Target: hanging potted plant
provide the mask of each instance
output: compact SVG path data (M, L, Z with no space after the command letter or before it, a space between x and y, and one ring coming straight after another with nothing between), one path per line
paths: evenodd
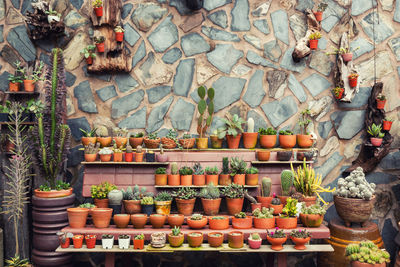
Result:
M166 215L158 214L151 214L150 217L150 222L153 228L157 229L159 228L163 228L164 225L166 220Z
M179 144L183 147L181 148L188 149L192 149L194 146L195 142L195 138L192 138L191 134L189 133L185 133L180 140L179 138Z
M222 147L222 143L223 145L224 138L221 138L221 140L218 136L219 133L218 130L214 130L212 134L211 136L210 134L211 145L213 149L221 149Z
M181 147L177 139L178 132L171 128L166 136L161 138L161 142L163 146L163 148L168 149L173 149L177 147L177 146Z
M283 249L282 243L283 244L285 243L287 239L287 235L285 234L284 234L283 230L276 227L275 231L269 232L267 229L267 239L271 245L271 249L277 251L279 251Z
M380 95L379 93L376 99L377 105L377 109L384 109L385 103L386 103L386 99L385 94L384 96L381 92Z
M189 187L180 187L174 194L177 206L178 212L180 214L182 214L186 216L190 216L193 212L195 201L196 200L197 192L193 189Z
M193 166L193 185L198 186L202 186L206 184L205 179L204 169L203 168L199 162L196 162Z
M383 140L383 136L384 138L385 134L381 132L382 128L382 124L376 125L374 122L372 125L368 127L367 131L370 136L371 134L370 140L373 146L377 147L381 146Z
M243 185L245 184L245 180L247 165L245 161L236 157L232 157L230 160L230 166L231 172L230 174L233 178L233 183L239 185Z
M286 202L285 206L282 210L282 212L279 217L276 218L276 226L282 229L293 229L297 227L297 203L298 203L297 199L292 199L294 198L289 197Z
M204 216L200 214L194 214L188 218L187 219L187 223L190 228L195 229L200 229L204 228L207 224L207 217Z
M168 215L170 214L172 199L173 199L170 193L166 191L161 191L156 195L154 199L156 211L157 214Z
M209 219L209 228L213 230L221 230L228 229L229 227L229 217L227 216L214 216Z
M205 168L206 178L206 183L207 185L211 183L215 185L218 185L219 175L218 176L219 170L217 166L213 166L215 167L207 167Z
M351 73L348 77L349 82L349 86L353 88L357 86L358 82L358 80L359 74L355 73Z
M246 185L258 185L258 169L255 167L251 167L246 169Z
M92 185L91 188L91 196L94 200L94 204L95 204L97 208L108 208L108 201L109 203L108 197L108 193L113 190L118 188L115 185L110 183L106 181L96 186L97 185Z
M144 137L143 141L144 141L146 148L153 149L158 148L160 144L161 140L158 136L158 133L156 132L152 132L154 133L150 133L148 136Z
M168 234L168 241L171 247L178 247L182 246L182 245L184 241L184 234L181 232L180 227L176 227L175 225L172 229L170 234Z
M172 228L176 226L177 227L181 227L183 223L185 218L183 214L169 214L167 218L169 226Z
M98 37L94 37L94 41L96 45L97 50L99 53L103 53L105 50L105 38L104 36L100 36Z
M313 144L313 140L312 142L311 135L307 131L308 126L311 122L310 115L310 110L308 109L304 109L306 110L301 111L299 120L298 124L300 128L300 134L296 134L297 142L298 146L302 148L308 148L312 146Z
M317 50L318 46L318 42L319 40L322 36L320 32L318 31L314 32L309 35L309 48L312 50Z
M180 185L185 186L190 186L192 185L192 181L193 169L187 166L184 166L179 169L180 179Z
M288 149L289 148L293 148L296 144L296 135L294 135L292 131L288 130L280 130L279 133L279 142L281 147L284 148Z
M258 249L260 248L262 243L262 239L258 233L253 233L249 235L248 242L250 248L253 249Z
M206 89L204 86L200 86L197 90L198 95L200 99L198 103L198 110L199 114L197 130L199 136L196 140L196 145L198 149L208 149L208 139L205 135L212 122L214 110L214 98L215 92L213 88ZM205 113L207 109L207 114ZM206 98L207 95L207 100Z
M168 174L167 179L169 187L170 186L179 186L180 184L180 179L179 170L178 166L176 162L174 162L169 165L171 165L170 170L171 170L171 174Z
M16 68L14 74L9 74L8 78L9 84L9 89L7 89L11 92L18 92L19 90L20 85L23 81L22 80L24 76L23 74L23 70L24 70L21 66L21 62L19 61L15 61L14 64Z
M130 243L130 237L131 239L130 235L123 234L118 236L118 245L119 249L129 249Z
M141 199L141 204L142 212L148 216L150 216L152 214L154 207L154 201L153 197L149 196L146 196Z
M247 216L245 212L240 212L236 214L232 218L232 227L236 229L248 229L252 228L253 221L253 217L251 216Z
M123 42L124 35L125 29L124 29L120 26L116 26L114 29L115 34L115 38L117 42Z
M83 235L79 234L78 235L74 235L72 238L74 247L75 248L77 249L82 248L84 237Z
M272 182L271 178L267 177L263 177L261 183L260 190L260 194L257 198L258 203L261 203L262 207L264 207L268 208L272 198L270 195L271 192Z
M113 153L113 149L109 147L104 147L100 149L98 153L100 157L101 162L107 162L111 161L111 158Z
M103 249L112 249L114 244L114 235L108 234L103 234L102 237L102 245Z
M108 127L102 126L98 126L96 132L97 138L97 142L100 142L102 148L110 146L112 141L112 137L110 135L109 137L109 132L107 128Z
M203 241L203 233L199 232L191 232L187 234L187 240L189 244L189 246L194 248L196 247L200 247L202 245Z
M258 136L258 132L254 132L254 119L252 118L248 118L247 123L247 132L243 132L243 143L244 147L248 149L252 149L256 147Z
M328 52L325 54L329 55L333 55L337 54L341 55L344 62L348 62L352 60L353 56L353 52L359 49L361 47L353 48L355 49L351 49L348 47L341 47L338 49L333 47L334 49L334 51L332 52Z
M92 5L94 9L95 13L97 17L102 17L103 15L103 4L102 0L94 0L92 3Z
M283 208L283 205L280 199L280 198L277 197L275 193L273 193L273 197L270 204L269 203L269 208L273 209L273 215L277 215L281 213Z
M252 213L254 217L254 228L259 229L271 229L275 227L275 218L273 215L273 211L274 210L263 207L260 211L260 209L255 209Z
M210 232L212 233L208 233L208 243L210 247L218 247L222 246L224 239L224 234L220 232Z
M271 127L266 128L268 129L263 128L259 128L260 140L260 146L263 148L271 148L275 147L277 139L276 133L277 134L276 130Z
M371 241L367 240L358 243L352 243L348 245L345 250L345 255L347 259L351 262L351 267L383 267L387 266L387 263L390 263L390 255L387 251L383 249L379 249L377 245Z
M228 246L231 248L242 248L244 244L244 237L243 232L237 231L233 231L229 233L228 234Z
M325 3L319 3L318 8L317 6L317 11L315 12L313 12L315 17L318 22L321 22L323 17L323 13L326 9L328 5Z
M336 87L332 89L332 91L334 95L335 99L339 100L343 98L344 88L340 87Z
M81 140L83 146L86 146L90 144L90 143L95 144L96 144L97 137L96 136L96 128L87 130L85 130L81 128L79 128L80 131L82 135Z
M383 130L390 131L393 121L393 119L391 118L385 118L383 121Z
M32 66L24 68L23 68L21 72L24 85L24 90L27 92L34 92L35 90L35 84L36 82L44 80L41 76L44 65L44 64L41 60L38 65L36 67Z
M86 61L87 65L91 65L93 64L93 60L96 56L95 52L96 46L94 45L89 45L81 51L81 54L83 54Z
M135 156L135 162L143 162L144 153L143 150L142 145L141 147L140 145L136 147Z
M85 239L86 245L88 249L94 249L96 245L96 235L85 235Z
M135 148L140 145L141 146L143 142L144 133L142 132L138 132L140 133L130 133L129 136L129 142L132 147L132 148L136 149Z
M143 187L139 188L139 186L135 185L133 189L129 186L126 188L126 192L124 189L121 190L123 195L123 199L122 201L124 208L125 213L129 214L133 214L140 213L141 211L141 206L140 201L142 197L150 195L150 194L146 192L146 187Z
M232 115L228 113L227 113L225 117L227 117L222 119L225 123L224 127L219 128L219 133L218 137L221 139L225 137L226 136L229 149L238 149L243 130L242 125L246 123L243 119L236 114Z
M223 157L222 164L222 168L221 172L219 176L219 185L228 185L232 183L232 179L230 173L229 162L229 158L227 157Z
M202 188L198 196L202 199L201 200L204 212L207 215L216 215L218 214L221 202L220 193L218 188L211 183L207 185L207 187Z
M229 215L234 215L242 210L245 192L244 186L233 183L222 189L222 193L226 198L227 207Z
M293 185L294 179L294 173L290 170L283 170L281 173L281 194L279 197L279 198L284 206L286 204L286 200L289 196L290 194L290 190Z
M155 174L155 185L162 186L168 185L167 184L167 179L166 168L162 167L160 167L156 169Z
M311 233L309 232L305 229L299 229L297 230L292 230L289 236L290 238L295 244L294 248L298 250L305 250L306 248L305 244L309 242L311 238Z
M322 224L324 216L325 215L327 206L325 204L323 207L318 203L310 206L306 206L303 202L301 212L299 216L302 223L305 227L318 227Z

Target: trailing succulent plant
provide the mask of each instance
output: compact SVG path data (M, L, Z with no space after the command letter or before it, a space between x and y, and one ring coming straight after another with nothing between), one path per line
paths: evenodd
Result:
M260 135L276 135L277 133L277 131L271 127L266 128L268 129L263 128L259 128L259 131L258 131Z
M283 170L281 173L281 192L282 196L289 196L290 190L293 184L294 180L294 175L292 171L288 170Z
M156 169L155 174L166 174L166 168L162 167L160 167Z
M272 184L271 178L267 177L263 177L261 183L261 196L266 197L270 196L270 195Z
M386 250L380 249L371 241L361 241L363 242L349 244L346 248L346 254L347 258L351 261L358 261L362 263L374 264L389 263L390 261L390 254Z
M312 234L305 229L301 230L303 229L299 229L297 230L292 230L290 234L290 236L296 238L300 238L304 239L310 237L311 235Z
M235 176L237 174L245 174L246 172L247 165L245 161L236 157L232 157L230 161L231 172L231 176Z
M172 201L173 198L172 197L171 193L170 193L166 191L162 191L160 192L155 196L154 200L157 201Z
M200 163L198 162L196 162L193 166L193 171L194 173L192 174L197 175L204 175L204 170Z
M365 175L362 168L358 167L353 171L345 178L339 178L337 184L338 188L334 194L335 194L341 197L350 198L355 198L367 200L370 200L373 196L375 192L376 185L374 183L370 183L366 180Z
M253 211L252 213L255 218L273 218L273 213L274 209L272 208L261 207L263 208L261 210L258 208L254 210Z
M138 185L135 185L133 189L129 186L126 190L122 189L121 190L123 194L123 200L139 200L144 196L151 196L154 194L152 193L147 191L146 187L141 187L140 189Z
M297 199L295 199L290 197L288 198L287 198L285 207L283 208L281 213L281 217L296 217L297 215L297 203L298 203Z
M305 203L302 203L301 213L306 214L313 214L324 215L326 213L327 205L322 206L318 203L310 206L306 206Z
M196 198L197 194L196 190L192 189L194 188L186 187L180 187L177 191L173 193L173 197L174 196L179 199L191 199Z
M219 188L213 185L215 184L211 183L207 185L207 187L202 188L198 196L201 198L208 199L216 199L220 198L220 193Z

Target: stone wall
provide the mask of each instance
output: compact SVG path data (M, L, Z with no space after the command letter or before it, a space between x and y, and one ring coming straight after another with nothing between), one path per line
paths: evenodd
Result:
M124 1L122 14L126 46L131 58L132 72L125 74L89 74L80 52L89 42L93 32L88 14L93 11L89 0L53 0L53 8L62 14L68 33L62 42L67 73L68 99L68 123L71 127L76 146L72 150L68 165L72 169L68 176L77 178L76 191L81 188L82 168L79 164L82 156L78 150L80 135L79 129L101 125L125 127L133 131L144 130L148 132L158 131L162 137L171 127L196 134L197 102L196 88L202 84L216 89L215 104L216 115L211 129L217 128L226 112L240 113L246 117L253 117L257 128L271 125L277 129L290 128L296 130L299 111L308 107L312 110L314 118L312 128L318 136L319 155L316 170L324 176L324 184L335 185L341 171L356 158L364 135L363 122L365 108L374 78L373 21L375 29L377 78L384 83L384 92L389 99L385 109L389 116L395 119L391 132L394 137L393 150L381 163L374 173L368 174L368 180L378 184L378 202L374 217L382 232L387 248L393 253L396 248L392 238L397 232L397 223L400 219L399 205L400 187L398 180L400 156L399 90L400 60L400 1L388 0L326 0L328 7L324 14L322 37L319 43L319 50L300 63L293 63L291 56L296 40L303 36L307 27L303 11L318 2L311 0L285 0L281 1L261 0L204 0L204 9L191 15L180 0ZM44 41L33 44L27 34L22 15L31 8L31 0L0 0L0 49L1 57L0 90L6 90L8 73L13 71L10 63L16 60L31 61L38 58L48 63L52 42ZM351 103L336 103L331 93L335 56L328 56L324 53L336 45L343 23L348 23L350 16L354 21L354 28L358 35L351 38L351 48L360 47L354 54L354 61L360 71L361 88ZM331 206L326 219L335 216L335 209Z

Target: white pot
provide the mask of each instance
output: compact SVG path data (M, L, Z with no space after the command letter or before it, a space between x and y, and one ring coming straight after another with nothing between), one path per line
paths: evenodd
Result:
M102 239L102 245L103 249L112 249L113 247L114 241L114 237L111 239Z
M58 22L60 21L60 17L56 15L48 15L47 18L50 25L54 20L54 22Z
M130 237L126 239L120 239L119 237L118 241L118 244L120 249L129 249L130 243Z

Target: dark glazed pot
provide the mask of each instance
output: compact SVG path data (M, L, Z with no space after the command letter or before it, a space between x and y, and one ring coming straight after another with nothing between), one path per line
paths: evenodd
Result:
M277 154L277 159L280 161L290 161L292 157L293 151L278 151Z
M306 152L302 152L298 151L297 154L297 160L302 161L305 159L307 160L305 161L311 161L313 157L313 153L312 151Z

